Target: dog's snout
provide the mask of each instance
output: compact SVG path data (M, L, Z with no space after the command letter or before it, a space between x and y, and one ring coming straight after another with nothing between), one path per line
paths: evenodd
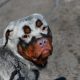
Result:
M45 47L48 41L46 41L48 40L44 38L39 40L38 39L38 43L41 48Z

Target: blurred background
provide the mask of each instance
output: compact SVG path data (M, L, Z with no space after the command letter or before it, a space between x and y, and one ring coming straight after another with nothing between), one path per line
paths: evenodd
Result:
M0 38L2 38L4 29L5 29L9 22L12 21L22 18L26 16L28 16L34 13L40 13L44 15L46 19L50 26L53 36L53 54L50 58L48 62L48 63L47 67L43 70L41 71L40 80L53 80L58 77L63 76L67 78L67 80L80 80L80 0L0 0Z

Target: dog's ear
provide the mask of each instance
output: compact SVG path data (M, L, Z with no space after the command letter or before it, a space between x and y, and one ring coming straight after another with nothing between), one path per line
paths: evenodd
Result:
M10 32L14 31L12 30L8 30L10 29L6 30L5 34L4 35L5 39L4 37L5 41L5 44L4 42L3 48L7 46L5 45L7 45L10 34Z

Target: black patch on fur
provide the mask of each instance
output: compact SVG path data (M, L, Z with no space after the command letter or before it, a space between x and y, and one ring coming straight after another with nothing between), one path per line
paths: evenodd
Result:
M46 34L52 38L52 33L49 27L48 28L48 34Z
M49 27L48 28L48 33L47 34L39 33L43 36L41 37L51 37L52 40L52 33Z
M32 61L35 65L36 66L40 69L42 69L46 67L48 62L47 61L43 64L36 64L36 63Z
M23 40L20 38L19 39L19 43L18 44L22 45L22 47L27 48L28 48L28 46L34 42L36 42L36 38L34 37L32 37L31 41L28 43L27 43Z
M10 30L8 29L5 34L5 37L6 41L3 47L3 48L7 46L5 45L7 45L10 34L10 32L14 31L12 30Z
M30 45L28 44L23 40L20 38L19 37L19 41L18 45L19 43L22 47L26 48Z
M64 77L60 77L56 79L54 80L66 80L66 78Z
M25 34L29 34L31 31L30 27L27 25L26 24L23 28L23 30Z
M36 69L31 70L34 72L35 76L35 80L38 80L39 75L39 71Z
M20 72L21 70L21 66L20 68L19 61L17 67L14 65L15 70L11 73L11 76L9 80L14 80L15 76L18 75L18 79L16 80L25 80L25 77L22 76Z
M36 22L36 27L40 28L43 24L41 20L39 18Z

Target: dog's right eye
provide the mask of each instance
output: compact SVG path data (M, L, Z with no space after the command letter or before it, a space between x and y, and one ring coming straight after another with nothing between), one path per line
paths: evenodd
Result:
M27 25L26 24L23 28L23 30L25 34L29 34L31 31L30 27Z

